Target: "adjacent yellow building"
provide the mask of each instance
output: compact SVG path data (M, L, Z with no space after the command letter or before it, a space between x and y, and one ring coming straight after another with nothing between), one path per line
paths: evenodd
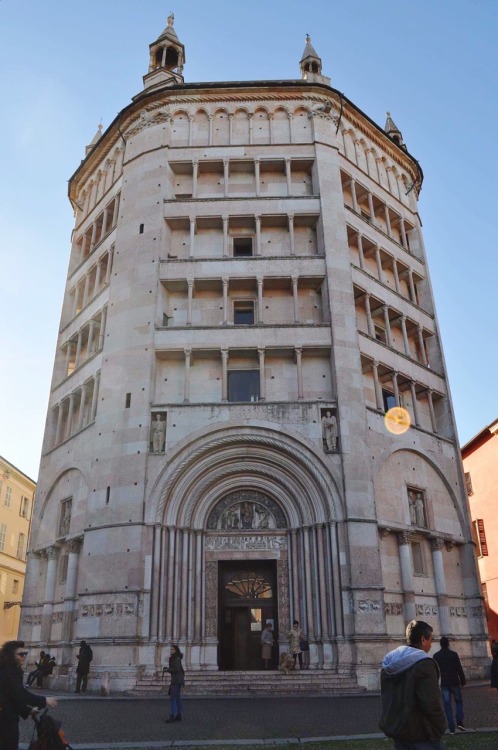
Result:
M23 593L26 565L26 556L30 531L33 500L36 487L35 482L0 455L0 643L17 638L19 628L21 603Z

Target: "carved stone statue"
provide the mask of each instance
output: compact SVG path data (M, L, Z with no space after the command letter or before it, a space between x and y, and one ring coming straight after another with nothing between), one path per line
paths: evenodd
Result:
M425 527L426 525L424 509L424 504L423 499L421 493L417 493L414 504L416 517L416 525L420 527Z
M71 519L72 505L72 500L67 500L62 503L61 508L61 513L59 529L59 536L66 536L69 532Z
M337 422L336 418L331 411L327 410L321 419L322 427L322 437L326 451L337 451L337 439L338 435Z
M417 522L416 519L416 514L414 502L410 497L409 502L409 508L411 524L415 526Z
M163 421L161 414L158 413L151 425L151 435L152 451L155 453L160 453L164 452L165 446L165 438L166 420Z

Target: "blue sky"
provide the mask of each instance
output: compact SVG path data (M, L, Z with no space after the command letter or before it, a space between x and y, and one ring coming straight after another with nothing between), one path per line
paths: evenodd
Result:
M317 0L305 4L300 0L251 0L179 0L172 6L156 0L139 3L132 0L0 0L0 85L3 99L0 123L0 453L36 480L74 217L67 198L67 181L78 165L102 118L104 129L142 87L142 76L148 69L148 45L163 31L170 9L175 12L175 30L186 47L185 81L297 79L305 34L309 33L331 83L382 126L389 109L411 152L422 164L425 176L419 207L460 438L463 443L498 416L495 288L497 276L497 242L492 220L496 217L498 149L496 134L498 4L497 0Z

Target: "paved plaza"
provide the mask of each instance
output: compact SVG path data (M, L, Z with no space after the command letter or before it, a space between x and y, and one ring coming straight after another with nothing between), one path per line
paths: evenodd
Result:
M167 725L163 722L169 712L168 697L156 698L134 698L119 696L104 698L90 695L82 696L60 694L59 706L50 713L63 721L63 728L68 739L75 748L87 748L98 745L105 747L129 743L129 747L159 747L174 740L187 744L190 739L199 747L206 741L323 737L379 734L378 723L380 708L380 696L376 694L340 697L189 698L186 694L184 702L184 722ZM498 728L498 692L483 684L469 686L464 690L465 722L469 729ZM26 744L31 737L32 726L30 721L21 722L21 740Z

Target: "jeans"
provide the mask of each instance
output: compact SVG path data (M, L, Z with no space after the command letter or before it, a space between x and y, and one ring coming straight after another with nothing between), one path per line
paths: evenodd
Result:
M401 742L395 739L394 744L395 750L445 750L443 743L439 740L428 740L412 742Z
M453 686L451 687L442 687L441 689L448 726L450 732L455 732L455 725L452 708L452 694L454 698L456 706L456 724L463 724L464 720L463 703L461 688L458 686Z
M183 704L181 695L181 691L182 685L178 684L171 684L170 689L170 714L174 717L178 715L183 713Z

